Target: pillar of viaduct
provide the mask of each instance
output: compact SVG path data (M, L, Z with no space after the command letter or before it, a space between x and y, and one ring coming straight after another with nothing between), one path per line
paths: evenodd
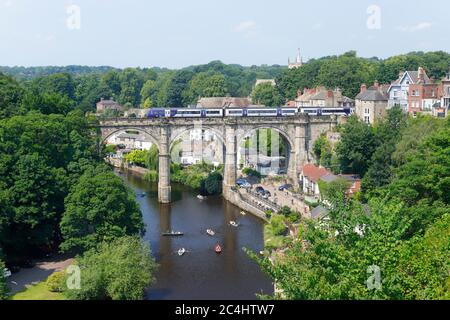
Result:
M158 198L160 203L166 204L171 202L171 196L170 173L170 167L171 163L170 154L170 130L168 125L160 126L159 149L159 171L158 194Z
M289 159L287 175L296 187L298 186L300 169L304 164L310 160L309 153L314 142L321 134L333 129L337 123L337 117L317 117L313 118L304 115L293 118L283 118L221 119L206 119L203 124L206 129L211 129L220 136L225 148L223 195L227 200L232 197L232 188L236 186L237 164L237 149L241 139L250 132L258 128L271 128L276 129L282 134L289 144ZM102 120L100 124L102 141L122 130L129 130L140 131L148 135L153 142L159 147L159 169L158 198L160 203L171 203L170 168L171 164L170 149L171 143L177 139L179 133L196 127L193 119L143 119L117 118Z

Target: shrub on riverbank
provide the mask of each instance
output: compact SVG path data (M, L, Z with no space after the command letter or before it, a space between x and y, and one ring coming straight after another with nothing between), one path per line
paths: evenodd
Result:
M123 237L110 242L105 242L99 245L98 248L89 250L81 257L76 259L81 269L81 284L79 290L67 290L66 295L69 299L76 300L140 300L144 298L145 291L155 280L155 273L157 265L151 255L150 247L140 239L136 237Z
M202 163L189 166L184 168L177 164L172 164L171 169L172 172L171 177L172 181L186 185L194 189L200 190L201 192L209 195L218 194L222 193L222 168L215 170L214 166L206 163Z
M0 300L3 300L7 299L9 291L4 275L4 271L5 267L4 263L1 259L0 261Z
M48 290L51 292L64 292L66 285L67 276L65 272L63 271L57 271L59 272L55 272L48 277L46 281L46 285Z
M158 172L154 170L151 170L145 174L143 179L149 182L158 182L158 178L159 178Z

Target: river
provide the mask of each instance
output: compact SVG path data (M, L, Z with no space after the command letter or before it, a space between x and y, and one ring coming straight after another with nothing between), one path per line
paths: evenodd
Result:
M157 185L145 181L138 176L126 173L121 175L125 182L138 194L147 193L145 197L137 196L137 200L141 208L146 228L144 239L150 243L153 255L160 266L156 275L157 282L147 291L147 298L152 300L181 299L199 300L208 299L221 300L238 299L256 299L258 293L273 294L273 285L271 279L261 271L257 263L250 259L243 249L244 247L257 252L263 250L263 221L249 214L243 216L240 209L220 197L209 197L205 200L198 200L194 191L182 185L172 184L172 205L160 205L157 200ZM162 237L161 233L170 229L184 232L184 236L178 238L172 237ZM219 255L214 252L214 247L218 242L223 248L223 252ZM186 248L188 252L183 256L177 256L176 251L182 247ZM216 237L211 237L205 233L208 227L216 231ZM238 229L228 225L232 219L239 223Z

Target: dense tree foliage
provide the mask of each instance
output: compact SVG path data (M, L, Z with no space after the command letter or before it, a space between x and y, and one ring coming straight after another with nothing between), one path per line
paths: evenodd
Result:
M155 280L154 276L157 266L151 255L150 247L137 237L124 237L108 242L104 242L97 247L99 248L88 250L82 257L77 258L77 262L81 269L81 281L80 290L68 290L66 294L69 299L76 300L140 300L144 298L145 291Z
M320 221L304 220L300 228L299 241L293 241L274 263L267 258L260 260L261 266L277 281L277 285L282 291L276 298L299 299L449 299L449 288L450 224L450 200L448 196L450 171L450 120L439 120L439 122L424 139L417 143L417 150L406 155L401 164L392 163L393 175L389 183L368 196L368 203L364 205L355 200L344 197L344 188L329 186L330 190L323 195L331 205L327 220ZM412 121L400 134L397 139L388 139L384 142L394 144L395 152L400 151L411 138L404 134L412 131L411 127L424 128L423 122L431 121L427 116ZM402 118L395 115L395 109L383 127L401 126Z
M375 142L377 146L371 158L371 163L362 183L362 187L365 192L378 188L387 184L391 181L393 175L392 171L393 161L392 157L395 150L396 143L400 139L402 131L406 125L406 116L402 111L400 107L396 107L388 110L387 118L375 126Z
M122 180L118 177L105 166L100 166L94 169L89 169L85 173L73 187L65 200L65 211L61 221L61 231L64 241L61 245L62 251L81 251L93 248L99 243L105 241L110 241L121 236L140 234L143 230L144 225L139 207L132 192L123 184Z
M376 80L382 83L390 83L398 78L399 72L410 70L417 70L419 66L424 67L429 76L438 79L442 78L448 70L450 63L450 54L441 51L435 52L414 52L404 55L394 56L384 60L376 58L369 59L357 57L355 52L351 51L339 56L333 56L310 60L301 67L296 69L285 70L282 74L277 77L277 85L281 94L285 99L290 100L294 99L297 95L297 91L317 86L324 86L330 89L340 88L344 94L353 99L359 92L360 85L363 83L369 84Z
M370 165L370 161L373 153L376 147L376 142L374 134L371 127L357 118L356 116L351 116L346 124L341 129L341 140L337 146L336 151L340 166L340 170L344 173L349 173L358 174L362 176L366 173Z
M4 75L0 73L0 120L6 118L16 115L21 114L21 107L24 91L22 87L14 79L9 76Z
M97 160L95 142L90 134L86 118L79 114L71 114L67 116L55 115L46 116L38 113L30 113L25 116L19 116L0 121L0 201L1 205L0 232L0 244L8 261L13 261L38 252L50 250L53 243L59 239L58 225L64 210L64 199L71 186L88 165Z
M6 300L8 296L9 291L4 274L5 266L4 262L1 259L0 262L0 300Z
M321 166L328 167L332 167L333 165L333 152L332 147L325 134L323 134L316 140L313 146L313 151L316 161L317 164Z
M266 82L257 85L254 89L252 93L252 100L254 104L263 105L267 106L272 107L280 106L284 104L284 102L281 96L278 92L278 89L270 83Z

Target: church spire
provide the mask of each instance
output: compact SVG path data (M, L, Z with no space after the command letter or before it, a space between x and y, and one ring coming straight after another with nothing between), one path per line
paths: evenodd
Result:
M302 62L300 48L298 48L298 53L296 61L298 64L301 64Z

